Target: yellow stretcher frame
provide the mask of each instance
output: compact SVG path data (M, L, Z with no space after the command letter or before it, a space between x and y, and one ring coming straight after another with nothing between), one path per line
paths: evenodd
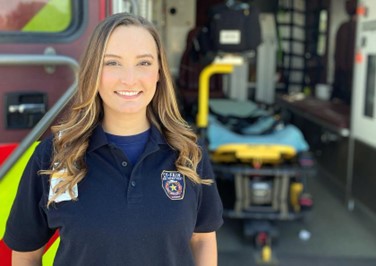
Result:
M252 163L259 168L264 163L269 163L274 164L279 163L286 159L290 159L296 156L296 152L295 148L287 145L248 144L247 144L229 143L220 147L211 154L213 162L229 162L239 160L239 161ZM208 127L209 104L210 80L211 76L215 74L229 74L233 72L234 66L239 64L238 62L230 63L224 63L215 61L203 69L199 77L198 111L196 119L196 124L199 130L202 131Z
M228 143L219 147L211 153L211 160L218 164L239 161L247 164L251 163L256 168L261 168L262 163L270 163L274 164L283 162L284 159L290 159L296 156L296 152L295 148L287 145L273 145L234 143ZM232 72L234 68L234 64L213 63L204 68L200 75L199 81L198 111L196 121L199 131L204 132L208 126L209 104L209 91L210 77L214 74L228 74ZM278 199L283 203L273 202L273 208L277 207L280 208L280 218L286 219L290 219L287 203L288 194L290 195L289 200L294 208L295 213L300 212L300 207L298 201L299 196L303 190L303 185L299 183L292 183L289 189L290 177L286 174L281 174L276 179L278 184L275 193L280 194ZM245 181L249 182L248 176L235 172L235 177L234 181L237 188L237 199L235 203L234 211L238 216L241 212L242 206L245 202L249 202L249 192L242 188L250 186ZM273 261L270 243L266 243L262 248L260 253L261 263L272 265ZM280 190L284 193L279 193Z

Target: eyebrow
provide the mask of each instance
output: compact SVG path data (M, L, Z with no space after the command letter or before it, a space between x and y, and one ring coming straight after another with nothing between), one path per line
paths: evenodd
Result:
M144 58L149 58L154 59L154 56L152 54L146 53L148 54L144 54L138 55L136 57L137 59ZM121 58L121 56L114 54L104 54L104 57L108 57Z

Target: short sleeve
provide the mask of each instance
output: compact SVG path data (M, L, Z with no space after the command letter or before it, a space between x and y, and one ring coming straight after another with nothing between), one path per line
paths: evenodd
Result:
M199 173L202 179L211 179L215 182L210 185L201 185L201 189L200 194L198 211L196 225L194 231L197 233L211 232L215 231L219 229L223 223L223 208L222 204L215 181L214 175L211 163L208 154L207 150L203 147L202 152L203 156L199 166Z
M42 143L36 149L30 159L23 173L18 189L16 197L13 203L11 211L7 221L5 234L3 239L7 246L16 251L32 251L40 248L46 244L55 231L48 227L47 219L45 214L43 205L47 201L43 199L48 185L47 179L37 173L40 170L50 166L47 161L42 159L45 152L46 145Z

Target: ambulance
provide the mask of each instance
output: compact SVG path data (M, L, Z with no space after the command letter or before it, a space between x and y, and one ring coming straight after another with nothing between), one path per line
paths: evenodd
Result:
M321 129L320 141L345 141L345 149L335 154L341 160L328 163L339 176L338 181L344 187L347 207L352 210L357 200L375 212L376 168L372 158L376 158L376 53L375 49L376 35L376 3L372 0L356 0L354 19L353 55L349 60L353 70L351 87L352 91L351 105L338 111L327 104L321 106L322 113L295 105L285 101L277 95L309 95L329 99L327 94L335 80L335 56L336 34L342 22L350 18L344 9L348 0L257 0L251 1L195 0L0 0L0 234L0 265L11 266L11 253L2 240L7 220L23 169L39 140L49 133L49 128L61 115L77 88L77 72L82 52L94 27L107 16L119 12L125 11L144 16L154 23L160 32L167 51L171 72L177 82L178 96L184 96L185 89L178 85L182 67L182 58L186 52L193 29L208 25L208 13L211 7L218 5L233 5L237 3L250 3L260 10L261 44L250 57L247 66L239 68L225 88L230 96L239 99L249 98L269 107L279 106L306 122L301 125L304 132L307 123L313 123ZM59 243L57 232L46 247L42 265L51 265ZM195 110L194 106L184 106L185 110ZM234 84L243 90L230 90ZM325 112L330 118L322 116Z

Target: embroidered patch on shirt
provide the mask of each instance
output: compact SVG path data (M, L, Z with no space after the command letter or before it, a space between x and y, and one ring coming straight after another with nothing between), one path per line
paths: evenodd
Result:
M162 187L164 190L167 196L172 200L181 200L184 198L185 190L185 176L179 172L177 171L168 171L164 170L161 175L162 183Z
M50 182L49 199L50 201L55 194L54 191L55 186L62 180L62 178L63 174L64 176L65 170L60 170L59 172L54 174L51 178ZM72 198L67 190L65 192L61 194L56 198L54 200L56 203L64 201L68 201L72 200ZM73 193L74 197L78 197L78 190L77 183L73 188Z

